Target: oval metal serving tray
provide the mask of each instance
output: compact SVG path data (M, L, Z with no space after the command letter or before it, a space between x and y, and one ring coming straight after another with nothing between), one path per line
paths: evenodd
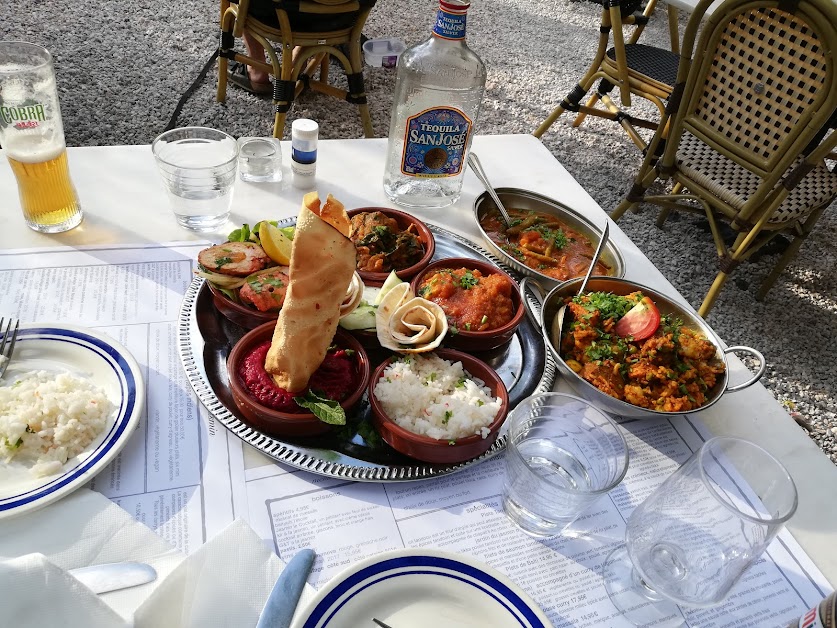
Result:
M212 297L203 279L196 277L187 289L180 312L178 336L180 356L188 379L201 402L216 419L241 439L275 460L300 469L326 476L361 481L392 482L425 479L450 474L497 455L505 448L506 438L504 429L489 450L481 456L459 464L439 465L425 463L403 456L373 436L368 441L363 437L371 428L369 405L365 397L357 412L348 418L348 425L333 434L304 438L274 437L251 427L239 412L232 398L225 360L231 348L246 332L220 314L212 303ZM509 344L499 349L477 355L498 372L509 390L510 410L529 395L551 390L556 377L556 365L546 349L545 340L536 326L526 316ZM435 259L466 257L489 260L517 279L521 276L483 249L466 239L432 224L428 224L436 239ZM389 353L369 352L373 368ZM538 312L540 304L528 295L523 295ZM294 225L294 219L278 223L282 226Z

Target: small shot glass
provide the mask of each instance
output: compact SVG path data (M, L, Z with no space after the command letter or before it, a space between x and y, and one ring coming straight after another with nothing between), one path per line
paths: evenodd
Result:
M244 137L238 139L239 151L239 175L242 180L248 182L280 182L282 178L282 158L280 141L276 138L264 138Z

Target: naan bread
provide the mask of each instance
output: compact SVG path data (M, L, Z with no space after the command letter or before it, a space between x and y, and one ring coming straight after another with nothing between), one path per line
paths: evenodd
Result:
M440 345L448 330L448 323L444 311L438 304L422 298L414 296L409 284L405 282L395 286L385 295L378 307L376 314L377 337L382 347L402 353L420 353L432 351Z
M340 315L340 307L345 298L356 267L356 249L349 237L351 226L343 205L329 194L323 207L316 192L305 194L296 226L290 260L289 283L284 303L279 315L265 363L265 370L272 375L277 385L290 392L304 391L312 374L319 368L333 339Z

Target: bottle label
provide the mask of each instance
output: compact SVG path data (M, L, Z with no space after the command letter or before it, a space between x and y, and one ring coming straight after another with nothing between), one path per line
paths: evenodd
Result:
M316 149L308 151L300 150L292 146L292 159L299 163L306 164L310 164L316 162L317 156L317 151Z
M41 122L46 121L44 104L39 103L29 105L13 106L0 106L0 122L2 122L2 126L12 125L18 129L37 128Z
M462 171L464 154L472 129L472 121L459 110L452 107L438 107L425 110L407 119L404 148L401 163L402 174L425 178L451 177L457 175Z
M465 39L466 29L466 15L467 7L460 8L441 2L432 33L436 36L444 39L453 40L461 40Z

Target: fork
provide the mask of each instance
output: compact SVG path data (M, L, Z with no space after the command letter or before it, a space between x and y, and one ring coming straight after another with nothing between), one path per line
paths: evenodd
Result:
M0 378L2 378L10 362L17 338L19 330L19 321L9 317L7 324L5 318L0 317L0 331L3 335L0 344L0 372Z

